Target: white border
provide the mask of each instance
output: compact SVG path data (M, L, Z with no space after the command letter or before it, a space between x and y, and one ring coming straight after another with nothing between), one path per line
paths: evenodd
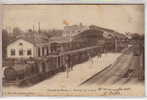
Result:
M3 13L2 9L2 5L0 5L0 96L2 96L2 27L3 23L2 22L3 17L2 14L3 16L2 12Z
M144 47L145 51L144 49L145 55L145 59L144 57L145 61L144 64L145 62L145 96L147 96L147 68L146 67L147 61L146 56L147 58L147 52L146 54L147 48L147 33L146 35L147 31L147 18L146 20L147 14L147 0L144 4L145 9L144 7L145 10L144 13L145 11L145 18L144 16L145 20L145 26L144 24L145 30L145 34L144 32L145 40L145 49Z
M37 3L42 4L72 4L70 3L79 4L79 3L82 4L86 4L84 3L89 4L94 4L92 3L101 4L143 4L147 1L145 0L0 0L0 3L3 4L39 4Z
M147 10L146 3L147 5L147 0L114 0L108 1L110 0L106 1L108 0L0 0L0 4L144 4L145 8L145 33L147 32L147 25L146 27L147 22L146 18L147 14ZM145 59L145 96L147 96L147 86L146 88L147 84L147 68L146 70L147 59ZM1 46L2 42L2 35L0 34L0 50L1 48L0 52L0 70L1 72L2 56L2 47L1 47L2 45ZM147 55L146 50L147 52L147 34L145 34L145 58ZM0 89L1 89L2 85L2 83L0 83ZM0 32L1 34L1 26L0 28ZM0 17L0 21L2 18L3 17ZM1 82L1 76L0 78L0 82ZM2 94L1 90L0 91L1 92L0 95ZM0 13L1 15L1 11Z

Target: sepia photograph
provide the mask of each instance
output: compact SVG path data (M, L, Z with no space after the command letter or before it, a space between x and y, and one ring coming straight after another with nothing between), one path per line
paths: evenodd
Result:
M145 19L144 4L4 4L0 5L2 29L2 92L4 96L145 96L145 80L144 49Z

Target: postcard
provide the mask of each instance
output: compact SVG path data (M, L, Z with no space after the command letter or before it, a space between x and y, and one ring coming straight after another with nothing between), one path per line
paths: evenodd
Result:
M145 56L144 51L145 20L144 4L2 4L0 7L0 17L2 30L2 66L1 70L2 82L2 86L1 90L3 96L145 96L145 69L144 60Z

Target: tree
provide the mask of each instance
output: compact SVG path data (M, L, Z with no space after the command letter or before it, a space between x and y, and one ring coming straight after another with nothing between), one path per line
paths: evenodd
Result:
M136 33L133 34L131 34L133 40L139 40L144 37Z
M14 29L13 27L13 36L16 37L22 33L22 31L19 27L15 27Z
M92 29L96 29L99 28L95 25L90 25L89 28Z

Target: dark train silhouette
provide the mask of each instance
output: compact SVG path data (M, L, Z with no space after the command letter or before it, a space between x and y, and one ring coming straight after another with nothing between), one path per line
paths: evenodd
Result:
M63 52L59 54L55 54L40 58L33 58L26 60L14 61L14 63L12 66L5 68L4 74L5 76L5 82L8 83L13 84L13 83L17 85L26 85L38 82L43 80L46 78L50 77L59 72L66 71L68 66L69 70L75 65L86 61L90 58L94 56L98 55L99 51L102 53L103 49L103 47L99 46L91 46L93 47L88 47L80 49L68 51L67 52Z

